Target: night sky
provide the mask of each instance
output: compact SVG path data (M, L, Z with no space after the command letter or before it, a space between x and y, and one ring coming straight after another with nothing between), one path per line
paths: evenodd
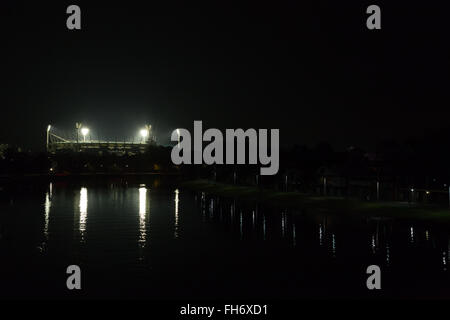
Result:
M178 127L192 128L193 120L203 120L204 127L229 128L280 128L281 145L305 144L310 146L326 140L338 149L355 144L369 149L379 140L391 138L400 141L410 136L420 136L430 130L449 127L450 39L448 12L440 3L396 1L392 4L370 1L291 1L255 2L244 5L239 2L219 1L199 3L188 1L184 4L177 2L132 1L110 2L87 1L55 2L2 0L0 4L1 68L1 97L2 123L0 127L0 143L17 144L28 148L43 149L45 145L45 130L48 124L67 130L74 128L77 121L85 123L98 135L114 139L132 136L146 123L152 124L160 143L168 143L170 131ZM66 28L66 7L71 4L80 5L82 12L82 31L71 31ZM371 4L379 4L382 11L382 30L367 30L366 25L366 7Z

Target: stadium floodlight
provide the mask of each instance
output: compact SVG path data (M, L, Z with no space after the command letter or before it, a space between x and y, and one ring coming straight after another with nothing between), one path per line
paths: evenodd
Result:
M86 135L88 135L89 131L89 129L85 127L84 127L82 128L81 129L81 133L83 136L84 142L86 142Z
M144 138L146 138L147 137L149 132L148 131L147 129L142 129L140 132L141 136Z
M147 129L141 129L140 131L140 135L141 135L143 139L143 143L145 143L147 138L149 134L149 130Z

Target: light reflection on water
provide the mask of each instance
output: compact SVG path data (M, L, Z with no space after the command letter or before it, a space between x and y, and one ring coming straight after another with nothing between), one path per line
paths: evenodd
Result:
M326 249L327 255L330 259L339 259L341 250L343 255L348 256L349 252L354 256L360 256L365 259L378 263L390 268L394 259L396 263L403 262L410 258L412 264L425 250L428 256L419 262L430 267L439 264L442 270L447 271L448 267L450 251L450 239L448 230L433 233L433 228L428 225L395 222L393 219L371 219L359 222L359 232L352 237L353 230L348 230L345 224L339 224L333 216L318 218L306 218L297 210L278 209L263 210L257 215L258 206L249 208L246 204L238 205L235 200L221 200L221 206L209 207L209 215L203 222L228 225L230 230L238 235L240 240L247 241L259 241L257 240L276 242L279 246L294 247L299 246L298 233L302 242L301 246L306 246L309 250L318 250L322 247ZM309 239L310 230L314 229L318 230L318 248L314 249L313 237ZM199 210L203 211L208 199L208 195L202 194ZM359 242L360 232L369 234L367 242ZM220 213L228 208L230 214L228 219L224 219ZM235 212L239 212L238 228L234 227ZM213 203L218 201L216 197L211 197L208 202ZM435 253L437 248L442 248L439 255ZM428 260L432 254L435 260ZM419 231L423 236L419 237Z
M46 240L48 240L49 232L49 224L51 205L51 196L49 192L46 192L46 195L44 207L45 213L44 217L45 221L44 228L44 235Z
M322 224L319 224L319 245L322 246L323 246L323 235Z
M293 245L295 248L296 244L296 234L295 223L293 223L292 226L292 233Z
M153 276L153 281L173 281L172 288L179 288L180 276L175 275L176 266L183 265L184 284L189 283L188 279L205 277L205 284L216 273L204 270L218 270L225 284L238 275L240 270L247 268L252 271L238 280L244 282L258 270L263 276L265 283L273 276L272 290L278 288L279 282L273 270L291 270L285 274L294 282L300 279L311 278L313 288L321 278L312 278L309 274L316 272L324 276L323 286L331 285L327 275L333 274L331 270L338 266L343 273L349 268L357 269L373 264L381 265L382 270L392 272L395 278L410 270L419 270L422 274L442 276L439 272L447 274L441 285L449 284L450 240L448 227L430 223L416 223L396 221L392 219L362 219L351 224L329 215L308 213L301 210L282 208L269 208L260 204L242 203L236 200L210 196L205 193L195 195L174 186L166 189L148 188L152 184L112 185L105 188L86 185L70 188L53 184L47 184L36 202L36 210L30 210L26 201L14 200L11 206L9 198L0 212L0 225L2 234L0 245L7 246L3 254L18 251L29 252L29 245L39 249L40 260L32 262L45 265L53 263L82 263L101 272L115 266L125 273L124 280L126 286L128 277L140 279ZM34 256L24 254L26 263ZM16 239L20 234L20 241L6 241L3 239ZM205 263L211 263L208 268L203 267ZM7 209L15 214L5 214ZM150 288L155 282L145 284Z
M147 214L147 188L143 187L139 187L139 241L138 241L141 247L145 247L147 234L146 224Z
M80 191L79 210L79 223L80 241L83 242L85 241L85 236L87 219L88 211L88 193L87 189L88 188L82 187Z
M240 239L245 241L250 238L254 240L260 235L260 240L283 242L295 248L298 244L298 232L300 232L302 241L309 242L305 237L305 229L315 227L309 223L305 225L297 213L291 210L284 209L277 212L262 210L258 205L248 208L241 206L234 200L225 200L221 201L216 197L208 197L205 193L201 193L199 198L200 214L203 223L217 223L228 225L232 235L235 227L236 212L238 212L237 223L237 231ZM381 256L385 265L390 266L392 262L392 255L396 250L393 239L398 243L398 235L394 235L392 229L392 221L384 221L376 220L369 223L363 227L370 230L370 239L367 243L373 257ZM150 236L148 232L150 209L150 189L143 185L136 189L129 187L123 193L115 187L111 187L110 195L116 202L120 199L127 198L135 189L138 193L138 244L141 249L145 248ZM433 248L440 249L441 270L447 270L450 256L450 237L446 234L447 239L444 246L441 241L442 235L438 237L433 237L432 227L427 226L420 231L422 236L418 236L419 229L413 225L409 224L406 240L413 249L428 244ZM317 219L315 224L318 231L318 246L326 248L332 258L338 258L337 245L341 232L327 217ZM78 228L80 244L85 244L88 221L89 192L87 187L81 187L79 191L78 206L75 218L78 214ZM52 208L54 185L50 183L45 193L43 233L43 249L49 240L49 227ZM180 191L177 187L173 192L174 196L173 205L174 214L172 239L179 239L181 226L180 221ZM95 199L100 203L104 203L105 199ZM222 212L230 212L228 218ZM276 220L277 216L280 222L277 227ZM140 256L145 254L141 251ZM349 249L349 245L345 249Z
M179 236L179 191L177 188L174 193L175 193L175 214L174 233L174 237L176 240Z

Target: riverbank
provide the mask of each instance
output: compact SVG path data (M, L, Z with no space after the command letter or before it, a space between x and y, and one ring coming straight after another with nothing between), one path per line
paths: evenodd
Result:
M400 202L374 201L365 201L340 197L328 197L312 195L296 192L283 192L258 188L253 186L239 186L213 182L206 180L195 180L182 183L183 188L195 191L200 191L224 197L236 198L243 201L257 202L273 206L279 206L287 208L312 209L316 212L322 213L351 216L362 215L375 218L396 218L416 220L430 220L450 223L450 209L439 206Z
M25 180L53 180L76 179L82 177L104 177L108 178L113 177L133 177L156 176L180 176L179 172L82 172L80 173L48 173L14 174L0 174L0 182L11 182Z
M48 186L49 183L55 183L61 185L109 185L113 184L126 186L130 186L143 184L154 185L154 184L171 186L176 185L182 180L178 173L156 172L141 172L137 173L131 172L95 172L93 173L81 173L59 174L32 174L0 175L0 195L6 192L15 192Z

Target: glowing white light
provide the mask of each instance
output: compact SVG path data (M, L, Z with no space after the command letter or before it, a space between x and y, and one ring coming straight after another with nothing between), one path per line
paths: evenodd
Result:
M83 242L84 238L84 233L86 230L87 213L88 203L88 199L87 188L83 187L80 191L80 198L79 207L80 213L79 226L79 230L81 235L81 239Z
M88 135L89 131L89 129L85 127L81 129L81 132L83 136L84 136Z
M47 130L48 133L51 129L51 125L48 125Z
M145 215L146 211L146 194L147 190L145 187L141 187L140 189L139 187L139 214L141 215Z
M45 219L44 232L45 238L49 239L48 238L48 234L49 218L51 206L51 200L50 198L51 196L48 191L46 194L45 205L44 204L45 210Z
M148 136L149 132L147 129L142 129L140 132L141 136L144 138Z
M178 238L179 219L178 209L179 207L179 191L177 188L175 191L175 226L174 237L177 238Z
M83 135L83 139L85 143L86 141L86 137L89 133L89 129L85 127L81 129L81 134Z
M139 187L139 219L140 233L139 242L143 245L145 244L146 238L146 224L147 202L147 188L143 187Z

